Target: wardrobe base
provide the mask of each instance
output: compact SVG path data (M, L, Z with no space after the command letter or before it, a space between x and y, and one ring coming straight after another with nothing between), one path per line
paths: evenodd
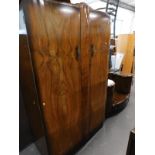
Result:
M89 134L87 138L83 139L80 144L77 145L71 150L67 153L64 155L75 155L75 153L76 153L82 149L85 145L97 132L98 131L102 128L103 124L103 122Z

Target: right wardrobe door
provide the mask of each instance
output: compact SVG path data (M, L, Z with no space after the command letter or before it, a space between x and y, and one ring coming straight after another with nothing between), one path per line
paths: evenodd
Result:
M89 65L90 69L90 119L90 132L91 132L100 126L103 122L105 118L105 109L106 91L107 87L108 69L109 46L110 32L110 23L109 16L106 14L101 12L95 11L90 11L89 14L89 36L90 39L89 44L89 49L90 55L89 53L90 63Z

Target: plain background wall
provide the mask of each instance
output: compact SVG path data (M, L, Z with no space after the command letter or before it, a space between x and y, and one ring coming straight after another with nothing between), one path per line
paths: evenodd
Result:
M134 28L134 24L135 12L122 8L119 7L117 12L116 27L116 35L121 34L127 34L131 33L135 30ZM71 0L71 2L75 4L76 3L84 2L88 4L88 5L94 9L102 8L106 7L106 3L102 1L98 0ZM113 30L113 29L112 27L111 30L111 34ZM102 10L99 10L104 12L103 8Z
M119 7L118 10L117 14L116 29L116 35L121 34L127 34L131 33L135 30L134 27L135 27L134 25L135 13L132 11L124 9Z

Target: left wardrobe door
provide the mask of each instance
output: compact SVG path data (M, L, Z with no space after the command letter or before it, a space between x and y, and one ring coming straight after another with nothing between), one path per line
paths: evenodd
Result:
M68 153L77 144L81 141L81 123L80 119L81 111L81 79L79 59L80 59L80 10L72 5L61 4L56 2L44 2L44 4L27 4L24 10L25 14L26 24L28 34L28 38L30 47L30 51L32 59L33 68L35 75L36 84L41 108L47 136L49 150L52 155L62 155Z

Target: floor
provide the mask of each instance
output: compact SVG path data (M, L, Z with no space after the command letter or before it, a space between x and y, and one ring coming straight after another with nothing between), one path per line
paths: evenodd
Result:
M105 121L104 125L88 143L75 155L125 155L127 147L130 130L134 128L135 126L135 89L133 84L131 92L130 100L127 106L123 111L116 115L110 118ZM20 155L41 155L34 144L32 144L20 153Z

